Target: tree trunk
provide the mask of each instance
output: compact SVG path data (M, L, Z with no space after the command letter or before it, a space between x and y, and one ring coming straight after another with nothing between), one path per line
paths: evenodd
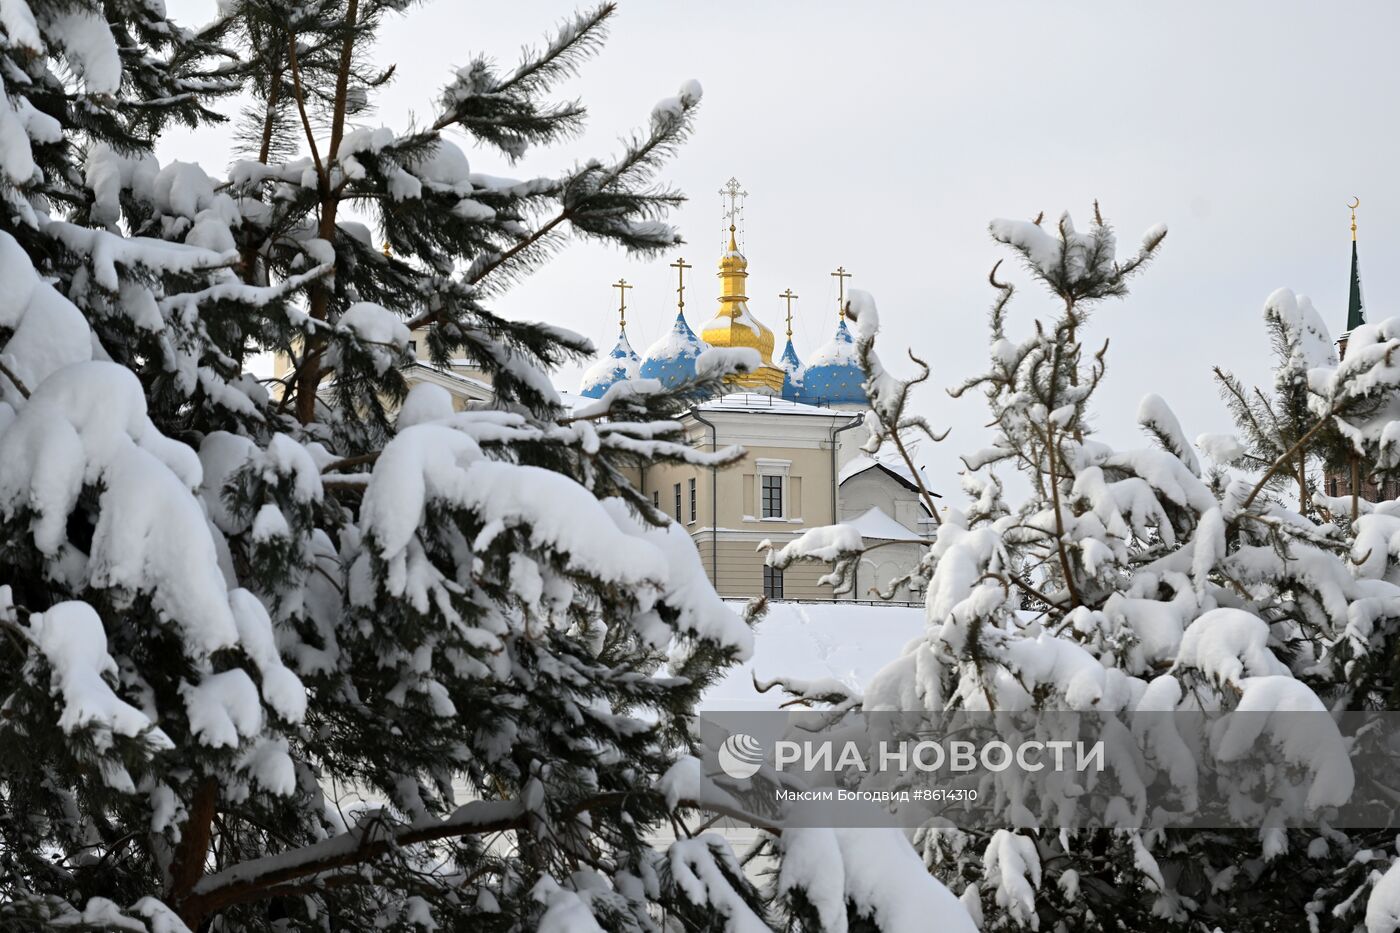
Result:
M1310 507L1307 488L1306 467L1306 454L1300 455L1297 477L1299 489L1299 494L1300 514L1307 515Z
M213 823L217 808L218 786L214 778L204 778L197 787L181 831L181 838L172 860L170 883L166 901L180 914L181 918L192 931L198 929L202 917L188 914L182 902L187 898L204 873L205 863L213 834Z
M1360 476L1359 462L1355 454L1350 455L1351 479L1352 502L1351 511L1351 519L1354 524L1359 515L1359 498Z
M352 67L358 12L358 0L348 0L344 25L347 31L343 42L338 67L330 139L321 184L321 199L319 237L329 243L334 243L340 186L333 187L332 166L338 162L338 148L343 138L347 105L349 77ZM297 378L296 414L301 424L309 424L316 419L316 394L323 375L320 364L322 351L320 338L308 333L306 338L304 359ZM312 287L310 315L314 320L325 321L329 316L331 292L327 284L319 283Z

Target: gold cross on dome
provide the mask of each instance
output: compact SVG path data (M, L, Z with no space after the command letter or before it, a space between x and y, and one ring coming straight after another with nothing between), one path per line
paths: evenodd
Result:
M740 200L746 198L748 193L743 190L736 177L732 176L720 190L720 196L729 198L729 207L724 210L723 214L729 222L731 227L736 226L738 217L742 212L743 208Z
M851 273L846 272L843 266L839 266L837 270L829 274L838 279L838 311L841 319L845 319L844 278L853 277Z
M684 305L684 270L692 268L691 264L686 263L683 257L668 265L678 270L678 286L677 290L678 298L678 312L683 313Z
M635 287L628 283L621 277L612 287L619 289L619 298L620 302L619 309L620 325L621 329L625 331L626 320L625 319L626 304L625 291Z
M778 296L786 300L786 333L789 340L793 334L792 325L792 301L799 297L789 288Z

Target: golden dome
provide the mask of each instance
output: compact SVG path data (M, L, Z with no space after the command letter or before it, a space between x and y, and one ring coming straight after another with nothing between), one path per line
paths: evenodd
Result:
M732 381L745 388L768 388L776 392L781 392L784 372L773 364L772 356L775 345L774 332L754 317L747 308L745 289L747 274L747 260L739 250L735 237L735 228L731 223L729 243L719 262L719 276L721 280L721 294L716 317L704 326L701 338L712 347L748 347L758 351L762 365L754 372L732 377Z

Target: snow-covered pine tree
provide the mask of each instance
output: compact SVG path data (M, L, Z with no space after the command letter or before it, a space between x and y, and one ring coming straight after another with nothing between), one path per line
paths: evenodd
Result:
M993 270L990 368L952 391L985 393L995 422L992 446L965 458L970 507L948 510L920 570L927 582L928 633L874 679L863 695L803 697L801 685L784 684L796 698L855 711L1090 711L1102 715L1180 711L1378 709L1394 703L1395 622L1400 618L1400 574L1393 545L1398 504L1364 504L1354 538L1322 516L1300 514L1294 486L1275 484L1275 476L1295 477L1308 440L1333 430L1385 467L1395 459L1388 417L1397 400L1400 323L1369 326L1341 366L1307 301L1280 290L1265 305L1265 320L1279 353L1275 382L1292 419L1249 439L1206 437L1200 446L1222 461L1204 472L1176 417L1160 396L1147 396L1137 418L1153 446L1118 451L1089 431L1089 403L1107 367L1107 346L1087 358L1082 345L1091 304L1126 294L1126 280L1153 257L1166 232L1155 227L1132 257L1119 263L1113 233L1096 211L1093 225L1082 234L1064 216L1053 231L1036 222L995 221L990 230L1055 298L1054 312L1023 338L1012 338L1006 314L1014 289ZM1183 741L1171 728L1141 738L1146 756L1109 755L1109 768L1080 801L1078 812L1114 814L1115 829L1057 830L1055 787L1028 787L1017 775L992 775L981 791L1004 823L959 828L955 819L929 821L916 837L932 870L958 892L985 929L1353 930L1365 916L1371 932L1394 933L1400 912L1400 868L1384 876L1377 866L1395 858L1394 832L1279 829L1288 801L1307 798L1309 805L1389 799L1384 788L1355 786L1340 734L1316 734L1290 752L1282 730L1262 746L1272 769ZM1228 801L1249 829L1144 831L1143 789L1155 781L1187 806L1209 794ZM814 530L769 557L780 565L799 559L836 560L833 580L843 580L841 564L859 558L861 541L838 527ZM854 293L851 307L872 393L904 403L873 353L878 320L869 295ZM1019 470L1029 491L1020 502L1008 501L995 467ZM880 414L881 423L900 423L903 412ZM1203 762L1213 784L1194 783Z
M577 15L509 70L480 57L457 73L426 128L399 131L366 123L375 89L391 76L371 65L374 31L402 3L234 1L200 34L184 30L149 3L7 0L0 8L0 717L0 928L30 930L657 930L659 915L680 929L750 929L781 921L720 838L705 834L653 849L659 825L688 837L687 813L720 808L690 758L692 708L704 687L751 648L751 629L709 587L690 538L655 511L626 478L637 462L727 463L737 452L696 453L671 415L750 360L732 352L702 359L702 379L668 393L646 380L617 386L589 410L567 414L549 381L552 367L591 349L577 334L495 315L491 301L575 235L649 254L680 241L662 216L681 196L653 182L658 167L685 137L701 95L693 81L660 104L618 157L584 161L556 177L515 182L475 172L448 130L517 158L527 146L567 138L585 116L579 103L550 103L546 95L600 46L612 4ZM820 838L823 894L882 930L908 928L893 895L924 891L922 921L946 893L904 849L881 862L903 866L902 889L877 887L859 839ZM244 89L247 153L224 177L152 154L164 124L219 119L218 96ZM466 356L494 378L495 404L461 412L429 385L408 392L401 368L416 330L439 362ZM270 351L291 359L290 375L269 389L247 371L254 354Z
M1272 395L1246 385L1232 373L1218 366L1213 371L1221 396L1235 421L1241 446L1232 444L1233 437L1218 438L1222 446L1215 448L1216 438L1208 436L1201 439L1216 463L1262 473L1281 460L1284 466L1272 471L1265 486L1273 492L1292 485L1299 513L1307 513L1313 508L1315 495L1326 495L1318 483L1320 469L1349 461L1334 421L1318 417L1311 406L1316 394L1309 382L1309 372L1320 367L1336 367L1339 357L1319 316L1308 299L1281 288L1265 302L1265 319L1274 352L1274 386ZM1352 504L1330 503L1330 512L1340 517L1350 515Z

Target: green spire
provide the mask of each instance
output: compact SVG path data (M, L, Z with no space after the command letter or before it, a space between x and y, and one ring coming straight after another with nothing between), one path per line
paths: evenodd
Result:
M1365 322L1365 311L1360 282L1356 232L1355 208L1359 203L1359 199L1354 199L1351 208L1352 251L1351 262L1350 289L1346 330L1349 332Z

